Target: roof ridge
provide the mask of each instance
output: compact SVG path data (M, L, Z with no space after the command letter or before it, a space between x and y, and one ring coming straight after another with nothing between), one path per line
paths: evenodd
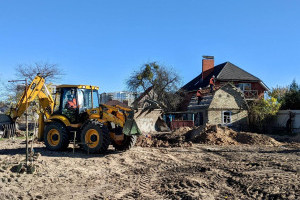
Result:
M234 64L229 61L225 63L228 63L236 67L242 71L252 76L260 81L261 81L261 79L248 72L245 70ZM224 65L224 68L222 70L226 67ZM219 72L219 74L220 74L220 73Z
M224 66L218 74L216 78L217 80L218 77L222 72L228 63L229 63L231 62L227 61L221 64L217 65L218 66L224 64ZM215 66L215 67L216 67L216 66Z

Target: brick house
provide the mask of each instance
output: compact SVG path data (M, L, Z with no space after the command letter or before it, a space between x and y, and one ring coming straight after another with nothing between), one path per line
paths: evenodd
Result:
M175 119L186 121L192 121L194 125L199 126L207 123L214 124L220 124L234 127L238 129L248 129L248 108L247 101L252 101L263 97L268 88L260 79L235 65L229 62L227 62L214 66L214 58L211 56L204 56L202 62L202 73L182 87L182 90L187 92L186 98L179 107L178 112L173 113ZM215 92L212 94L209 93L209 80L214 75L215 77ZM199 105L197 104L196 91L201 87L204 94L203 99Z

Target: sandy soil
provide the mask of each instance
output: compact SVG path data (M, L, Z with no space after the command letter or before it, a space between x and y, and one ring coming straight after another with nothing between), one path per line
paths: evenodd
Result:
M24 141L20 139L10 140L0 140L0 199L300 199L300 143L289 144L285 143L281 146L262 146L248 145L222 146L199 144L194 144L190 147L157 148L135 147L129 151L119 152L110 149L106 155L88 155L77 148L74 155L71 148L64 152L53 152L46 150L42 144L34 144L35 150L39 156L34 163L37 167L34 174L20 174L13 172L12 168L25 159L25 148Z

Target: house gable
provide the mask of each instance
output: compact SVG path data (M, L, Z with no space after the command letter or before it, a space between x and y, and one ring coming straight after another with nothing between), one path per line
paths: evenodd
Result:
M240 130L247 130L248 126L248 107L245 99L243 93L239 92L241 91L233 85L228 83L216 91L210 104L208 108L208 113L207 117L208 123L213 124L218 124L227 125Z
M215 93L210 104L208 108L210 110L222 110L226 109L233 110L247 110L247 104L243 93L237 88L233 85L229 83L228 83L215 92Z

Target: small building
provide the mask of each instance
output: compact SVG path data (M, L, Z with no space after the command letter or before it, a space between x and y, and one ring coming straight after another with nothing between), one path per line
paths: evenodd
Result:
M243 92L232 84L228 83L217 90L213 95L209 94L205 95L203 99L198 106L196 97L191 100L187 110L188 116L188 120L193 120L196 126L203 125L207 123L212 124L219 124L229 126L240 130L244 130L248 129L248 106L245 98Z

